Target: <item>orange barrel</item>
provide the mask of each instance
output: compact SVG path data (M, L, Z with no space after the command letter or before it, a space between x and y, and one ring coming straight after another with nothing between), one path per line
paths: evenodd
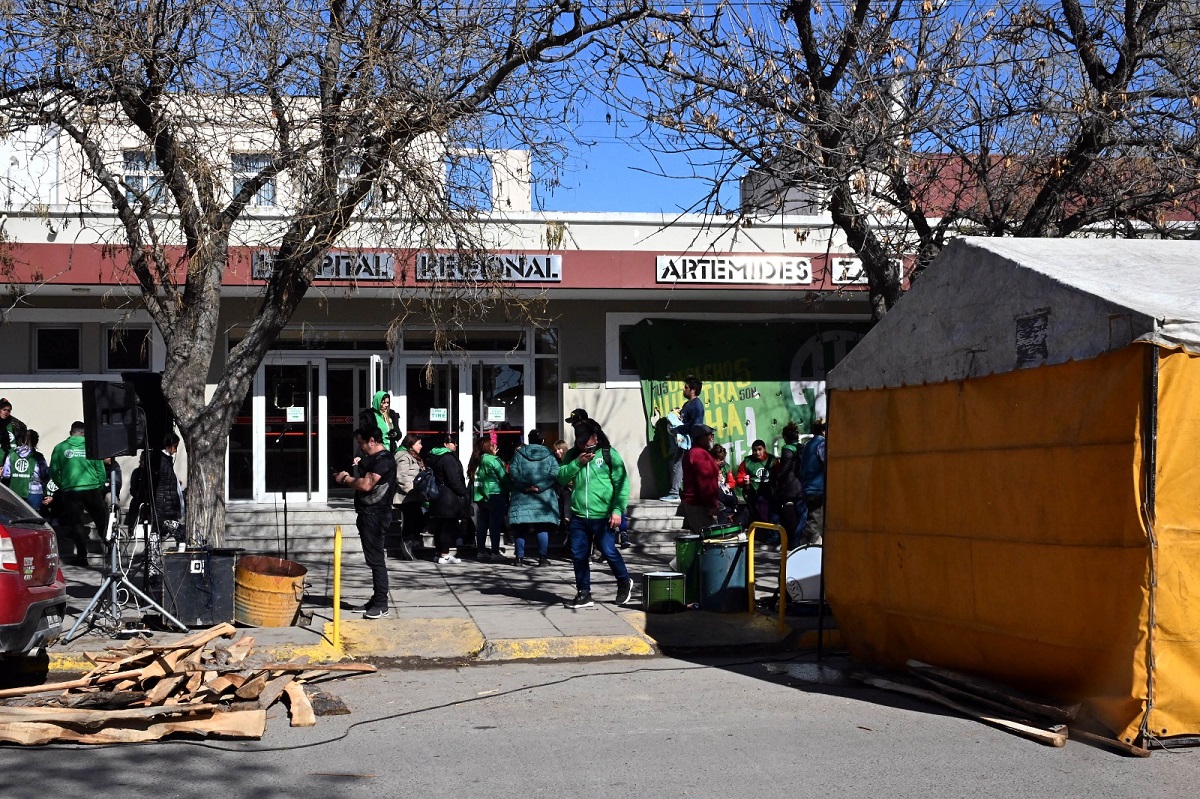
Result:
M308 570L300 564L277 557L251 555L239 558L235 574L235 620L242 624L258 627L277 627L292 626L298 614L304 591L304 579Z

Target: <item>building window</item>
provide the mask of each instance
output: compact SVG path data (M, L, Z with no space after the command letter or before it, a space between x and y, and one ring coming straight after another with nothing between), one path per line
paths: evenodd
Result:
M81 332L79 328L71 327L37 327L35 334L35 370L41 372L81 372Z
M620 325L618 335L619 361L619 374L625 376L630 376L637 377L639 373L635 357L628 341L628 335L634 325Z
M447 196L450 207L454 210L470 212L490 212L492 208L492 165L489 157L464 155L452 158L447 165Z
M150 370L150 355L151 337L149 328L134 328L121 326L107 328L105 332L105 363L107 372L140 371Z
M246 184L270 164L272 155L264 153L232 153L231 158L233 177L233 192L235 196L240 193ZM274 206L276 202L276 178L272 177L261 185L256 193L248 203L253 206L264 207Z
M147 202L154 204L161 202L164 190L162 176L153 153L145 150L127 150L123 152L124 178L127 200L131 203L139 202L144 197Z

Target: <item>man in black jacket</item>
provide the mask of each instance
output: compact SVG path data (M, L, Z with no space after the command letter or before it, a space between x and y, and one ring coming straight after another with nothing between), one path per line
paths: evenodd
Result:
M383 435L377 426L361 427L355 431L356 445L364 454L358 463L359 477L354 477L345 471L334 473L334 483L355 489L354 505L357 515L357 525L366 562L371 572L373 591L372 596L363 609L365 619L378 619L389 615L388 578L385 556L385 537L392 519L392 501L395 490L395 460L383 443Z

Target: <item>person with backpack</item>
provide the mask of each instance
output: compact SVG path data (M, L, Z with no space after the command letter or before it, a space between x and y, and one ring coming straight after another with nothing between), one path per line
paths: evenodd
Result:
M615 542L616 533L625 514L630 488L626 467L619 454L612 447L599 424L590 419L577 426L579 454L566 462L559 470L557 479L561 485L574 484L571 499L571 519L568 529L568 540L576 579L577 595L566 607L577 609L595 606L592 596L589 554L594 543L601 550L618 584L616 603L621 606L631 599L633 582Z
M548 566L549 531L557 528L560 515L557 478L559 465L554 453L544 445L544 435L536 428L528 433L527 444L515 452L508 473L510 493L508 517L515 539L516 565L525 565L526 536L536 536L538 555L537 567Z
M457 455L457 442L454 434L445 434L441 441L423 458L437 483L438 495L429 501L428 528L434 536L438 564L457 564L462 561L451 552L459 533L460 519L469 507L470 497L462 464Z
M399 501L399 513L403 538L411 540L420 535L424 525L425 514L424 507L427 498L417 486L416 481L421 472L426 468L420 454L423 448L423 441L420 435L409 432L402 440L399 448L395 453L397 492L396 496Z
M671 486L668 494L660 498L662 502L679 502L683 481L683 460L692 445L690 431L696 427L705 425L705 406L699 396L702 390L702 381L693 375L688 375L684 381L683 394L685 402L679 410L676 423L675 414L667 414L673 426L669 427L669 432L675 436L672 445L669 464L671 477Z
M85 511L91 518L102 540L107 532L110 510L105 489L108 478L105 461L87 458L84 434L86 429L83 421L72 422L69 436L52 450L50 462L51 483L53 487L52 500L57 507L61 529L76 542L73 564L87 567L87 546L90 534L83 518Z
M803 488L800 480L799 427L794 421L786 424L781 432L785 442L771 476L771 490L776 512L779 514L781 526L788 532L789 544L794 543L806 515L803 497Z

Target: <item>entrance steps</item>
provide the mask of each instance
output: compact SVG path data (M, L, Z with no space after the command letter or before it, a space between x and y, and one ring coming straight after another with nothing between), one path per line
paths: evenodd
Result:
M327 504L291 504L286 515L287 550L289 558L331 557L335 526L342 526L343 555L359 555L362 551L356 528L356 517L351 500L334 500ZM247 553L282 557L284 553L285 522L282 504L232 503L226 507L226 547L242 548ZM684 532L678 504L643 499L631 501L627 509L631 544L635 551L656 554L674 554L675 538ZM424 535L423 546L432 547L432 536ZM552 535L552 547L562 544L560 536Z

